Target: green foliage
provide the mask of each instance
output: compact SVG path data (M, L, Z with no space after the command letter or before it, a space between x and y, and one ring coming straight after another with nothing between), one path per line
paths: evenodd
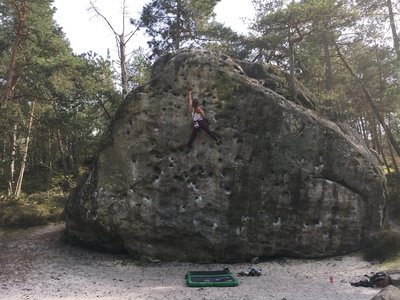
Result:
M186 0L154 0L144 6L141 16L141 23L144 28L151 39L148 43L150 48L153 52L152 57L157 57L166 52L177 50L182 47L201 46L205 44L205 33L208 29L210 21L214 14L213 9L220 0L198 0L194 1Z
M383 261L388 266L400 261L400 233L397 228L400 223L400 181L398 177L394 175L386 177L388 178L388 198L386 207L387 211L387 218L386 223L388 223L391 230L383 230L379 233L370 241L368 246L364 251L364 257L368 260L374 260Z
M368 246L364 251L364 258L369 261L375 261L373 260L383 261L396 258L396 257L400 256L400 234L395 232L386 230L382 230L380 233L371 240Z
M253 46L257 48L257 59L265 59L268 61L277 61L286 64L286 58L288 54L288 40L299 42L304 40L309 37L316 37L314 45L321 50L321 45L322 35L335 35L335 31L350 25L354 20L354 14L345 1L321 0L314 0L298 2L273 2L259 0L255 2L258 9L257 18L251 27L255 34ZM308 53L310 56L317 57L312 53ZM297 51L301 51L302 47L298 47Z
M0 227L7 228L20 228L46 224L50 222L58 222L62 220L66 196L67 195L60 190L55 189L45 192L41 192L23 196L17 199L12 197L3 199L0 203Z
M146 56L145 50L142 47L133 52L133 58L128 68L129 76L129 82L131 86L131 89L135 88L145 83L150 80L151 72L151 67L152 65L150 60Z
M230 28L225 26L215 21L209 23L208 27L203 31L203 35L207 38L208 43L202 46L208 49L217 50L230 56L234 58L240 59L244 59L248 58L251 52L251 43L249 39L242 35L240 35L235 32Z
M6 78L12 59L12 48L18 49L15 59L14 75L12 79L13 91L6 107L0 109L0 141L3 147L0 156L0 192L8 188L7 183L14 185L17 177L24 174L21 164L28 139L28 121L30 117L33 102L37 103L30 137L26 168L28 174L44 167L47 173L42 177L50 182L61 173L64 177L64 183L69 181L71 175L78 176L82 164L94 155L101 135L108 127L121 98L114 85L115 76L112 70L111 62L91 53L79 55L73 54L61 30L53 21L53 10L50 6L52 1L45 0L19 2L26 7L26 20L21 30L21 40L19 45L12 44L17 32L18 15L14 8L13 1L7 1L0 3L0 21L4 28L0 34L0 46L5 45L0 50L0 79ZM0 99L6 91L0 87ZM27 186L22 190L31 192L31 187ZM12 140L15 135L15 144Z
M13 22L13 18L10 18L10 12L12 9L12 5L11 7L9 0L0 2L0 25L2 29L0 32L0 57L3 57L4 53L9 49L13 36L12 34Z
M388 211L388 216L390 220L397 224L400 224L400 179L395 175L389 175L387 176L388 182L388 199L387 203Z
M233 93L235 89L235 85L231 78L226 75L225 73L221 73L217 78L216 83L216 87L218 98L222 101L226 101L231 103L233 99L232 98Z

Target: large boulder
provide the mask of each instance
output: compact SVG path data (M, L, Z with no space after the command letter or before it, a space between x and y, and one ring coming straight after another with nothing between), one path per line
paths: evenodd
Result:
M155 259L205 262L226 262L243 261L255 256L262 257L280 255L307 257L317 257L340 254L357 250L381 227L385 202L385 177L377 161L359 137L348 128L331 122L305 107L283 98L282 83L285 79L263 73L267 78L269 89L261 78L247 76L240 63L220 53L197 50L183 50L162 57L154 66L152 78L149 83L133 91L121 105L92 168L68 200L66 207L67 233L76 240L90 245L116 250L125 250L133 255L150 257ZM187 93L191 88L206 112L211 128L222 137L223 143L217 146L203 131L197 136L192 151L187 154L184 150L191 131L192 122L187 106ZM245 69L252 70L247 62ZM273 86L280 88L273 92Z

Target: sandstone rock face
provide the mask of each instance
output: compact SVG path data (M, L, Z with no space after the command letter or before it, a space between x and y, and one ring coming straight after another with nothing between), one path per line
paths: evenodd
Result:
M94 166L68 200L66 207L67 233L73 238L84 243L110 249L126 250L133 255L150 257L155 259L206 262L227 262L244 261L252 257L283 255L305 257L316 257L341 254L359 249L367 237L380 229L385 202L385 179L378 163L357 135L315 114L312 110L289 101L277 93L282 87L282 77L274 83L274 75L264 80L249 77L238 63L223 54L199 50L182 50L177 53L164 56L154 65L152 80L131 93L120 107ZM192 122L187 106L187 92L191 89L206 112L210 127L222 137L223 143L217 146L203 131L198 134L191 152L186 154L184 150L191 131ZM264 68L260 76L267 76L268 68ZM251 66L247 63L245 69L251 70Z
M397 288L391 285L389 285L381 290L378 294L371 298L371 300L399 300L400 298L400 290Z

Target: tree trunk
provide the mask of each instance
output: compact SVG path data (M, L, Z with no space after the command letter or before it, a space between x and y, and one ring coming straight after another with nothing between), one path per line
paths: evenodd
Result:
M71 149L73 151L69 151L69 160L71 165L71 169L75 177L78 177L79 175L79 162L80 160L78 155L79 151L76 150L76 144L72 142Z
M386 157L385 153L382 153L381 156L384 164L386 168L386 170L388 175L391 175L390 165L389 164L386 158Z
M1 164L4 165L5 165L6 157L6 141L7 140L3 139L2 152ZM1 168L1 172L0 176L2 179L5 174L5 172L4 168Z
M382 132L380 129L380 127L376 122L374 117L372 117L373 121L373 127L372 125L373 131L374 133L375 131L376 141L376 148L378 153L382 158L384 164L386 168L388 175L390 175L391 174L390 165L387 160L386 157L384 146L384 141L385 139L388 143L390 148L391 147L389 142L386 137L382 137Z
M49 169L50 175L51 176L52 176L53 162L53 158L52 151L53 153L52 146L52 136L50 130L48 132L48 149L47 153L49 153L44 157L47 157L48 160L47 165Z
M127 70L126 51L124 32L123 33L119 35L119 45L121 70L121 74L122 92L123 98L124 100L128 93L128 85Z
M10 172L8 182L8 196L11 196L13 193L14 178L15 172L15 162L16 158L17 142L17 132L18 126L16 122L15 121L13 128L13 130L11 144L12 150L11 148L10 167Z
M378 124L376 123L376 119L372 113L371 112L367 112L367 114L370 120L369 121L370 125L371 123L370 129L372 149L376 150L380 155L382 152L380 148L379 147L379 140L378 133L380 128Z
M176 21L176 28L173 34L174 35L173 39L175 50L179 50L180 48L180 42L181 24L181 15L182 5L181 0L177 0L177 4Z
M332 90L332 70L330 54L328 39L326 32L324 32L323 35L323 47L324 51L325 69L325 89L328 93L329 92Z
M398 176L400 174L398 165L397 164L395 156L393 152L393 147L392 147L390 142L387 138L387 140L390 156L392 161L396 176Z
M365 121L365 118L362 114L360 117L360 122L359 120L361 132L364 140L368 147L370 147L370 143L368 137Z
M14 87L14 77L18 52L19 52L21 42L23 34L23 30L25 26L26 16L26 2L24 1L15 1L16 9L18 13L18 23L16 31L15 41L12 48L11 58L9 66L7 70L6 81L3 97L0 101L0 109L6 106L8 100L11 98Z
M117 44L117 48L119 52L120 65L121 71L121 85L123 98L124 100L128 93L128 84L126 50L126 45L129 40L139 28L139 26L128 38L125 42L125 15L126 7L125 0L123 1L123 5L122 10L123 8L122 22L123 28L121 34L117 34L113 27L109 21L98 9L95 5L92 0L90 0L91 9L93 9L97 15L101 17L107 24L112 31L115 37Z
M392 33L393 43L395 51L396 51L397 59L400 60L400 43L399 38L396 31L396 25L393 11L393 7L391 1L392 0L387 0L386 3L388 8L390 24L391 29Z
M17 181L15 192L15 196L19 198L22 188L22 184L25 170L28 153L29 148L30 136L32 128L34 116L34 112L36 101L36 100L32 102L31 109L28 126L28 130L24 148L23 153L18 180Z
M396 176L398 176L400 173L399 169L395 156L393 152L393 147L391 145L389 140L387 139L386 139L388 146L389 152L393 165L393 167L395 171ZM389 129L393 128L391 122L390 114L389 113L388 121L388 125Z
M335 44L336 49L339 57L342 62L346 68L352 76L359 84L365 96L365 98L370 106L373 112L382 126L384 130L386 135L394 149L398 157L399 155L400 158L400 147L396 141L385 121L383 117L379 111L370 94L368 90L364 85L361 79L357 76L340 51L340 50L337 44Z
M289 38L289 73L290 79L289 79L291 91L291 95L296 102L297 98L297 89L295 79L295 70L294 63L295 59L294 50L294 44L292 41L290 35Z
M57 134L58 144L60 155L61 164L63 171L64 175L67 176L68 174L68 170L66 158L64 147L62 140L61 132L60 129L57 129Z

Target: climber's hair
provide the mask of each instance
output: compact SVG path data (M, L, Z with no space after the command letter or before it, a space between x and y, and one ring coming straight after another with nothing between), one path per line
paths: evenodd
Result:
M198 100L193 100L192 102L192 106L195 108L199 106Z

